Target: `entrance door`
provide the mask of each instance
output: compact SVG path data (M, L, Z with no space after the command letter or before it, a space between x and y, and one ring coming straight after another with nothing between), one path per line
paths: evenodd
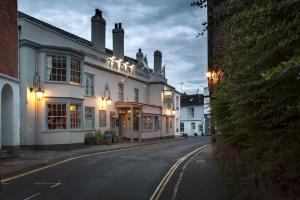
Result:
M1 149L6 146L13 145L13 119L13 92L11 86L10 87L7 83L2 89L1 96L1 140L0 144Z
M170 125L169 124L169 119L171 118L167 117L166 118L166 132L169 133L169 129Z
M121 140L123 140L125 129L126 124L125 121L125 114L119 114L119 135Z

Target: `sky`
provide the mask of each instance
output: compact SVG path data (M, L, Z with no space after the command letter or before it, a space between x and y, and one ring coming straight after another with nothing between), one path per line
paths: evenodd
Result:
M163 65L166 64L166 74L169 84L175 87L181 93L181 87L180 82L185 82L182 86L182 91L191 94L198 92L203 94L203 87L207 86L207 81L205 75L207 68L207 35L196 37L197 33L203 29L201 26L202 22L206 21L206 10L190 6L192 0L18 0L18 10L67 31L91 41L91 26L90 18L94 15L96 7L103 12L103 17L106 21L106 48L112 49L112 30L115 23L121 23L125 31L125 55L135 59L138 48L141 48L144 54L147 55L149 66L153 69L153 54L156 49L162 52Z

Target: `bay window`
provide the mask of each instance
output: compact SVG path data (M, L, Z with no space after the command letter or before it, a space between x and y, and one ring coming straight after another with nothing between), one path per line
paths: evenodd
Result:
M82 110L81 107L81 103L71 103L70 106L70 124L72 129L81 128L81 114Z
M47 128L51 130L54 129L66 129L67 127L67 116L66 107L66 103L55 103L51 104L47 104L48 117L47 118Z
M46 124L46 129L48 130L52 130L73 129L81 129L82 127L82 103L80 102L74 102L67 101L63 102L47 102L46 107L47 111Z
M62 54L48 54L46 57L46 68L45 79L46 81L62 83L66 83L68 82L74 84L81 85L82 83L82 73L83 69L82 64L83 63L81 59L73 56Z

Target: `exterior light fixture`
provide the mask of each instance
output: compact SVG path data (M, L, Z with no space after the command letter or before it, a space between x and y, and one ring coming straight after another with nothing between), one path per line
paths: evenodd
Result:
M173 108L171 111L171 114L174 115L176 114L176 111L174 107Z
M35 92L36 94L37 101L38 100L42 100L45 92L43 85L40 78L40 75L36 72L33 78L33 84L30 88L30 92Z
M206 74L206 76L208 79L211 78L211 73L212 72L208 71L204 74Z

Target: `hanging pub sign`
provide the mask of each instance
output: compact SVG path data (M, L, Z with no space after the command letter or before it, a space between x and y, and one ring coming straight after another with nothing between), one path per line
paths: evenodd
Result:
M173 96L173 91L171 90L164 90L163 94L164 100L164 102L172 102Z

